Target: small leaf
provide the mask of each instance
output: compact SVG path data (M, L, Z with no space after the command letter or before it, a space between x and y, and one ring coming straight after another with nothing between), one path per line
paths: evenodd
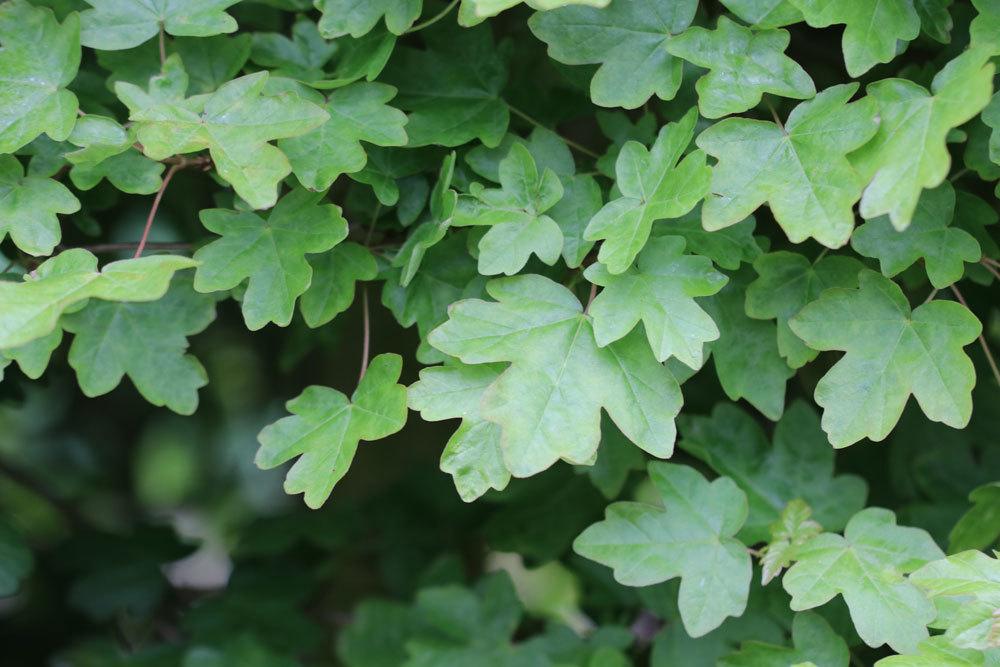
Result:
M358 38L367 34L384 18L386 28L395 35L402 35L409 29L421 14L422 0L365 0L359 3L354 0L314 0L316 8L323 12L318 24L319 30L324 38L331 39L346 35Z
M778 519L769 526L770 540L760 551L761 577L761 584L765 586L798 558L799 551L809 540L822 532L823 528L819 523L811 519L811 508L802 499L795 499L788 502Z
M453 222L453 217L458 199L457 193L450 188L455 166L456 155L453 151L445 159L439 172L438 179L430 196L430 219L422 223L410 234L393 259L392 265L402 269L399 281L402 288L408 286L416 274L428 250L442 240Z
M375 280L378 273L377 265L375 259L366 247L350 242L345 242L337 245L330 251L309 258L309 264L312 270L312 278L308 288L302 295L299 304L300 310L307 325L312 328L317 328L333 320L336 316L348 309L355 300L356 282Z
M848 667L851 658L847 643L834 631L823 617L816 613L806 612L796 614L792 622L792 640L795 648L774 645L758 641L747 641L742 644L739 652L726 656L718 662L718 667L783 667L809 665L816 667Z
M51 179L34 176L25 176L23 167L16 157L3 154L0 158L0 242L9 234L15 245L24 252L35 256L51 254L62 237L57 214L71 214L80 210L80 202L64 185Z
M956 523L950 533L948 551L954 553L970 549L985 549L995 544L1000 536L1000 483L993 482L976 488L968 496L973 505Z

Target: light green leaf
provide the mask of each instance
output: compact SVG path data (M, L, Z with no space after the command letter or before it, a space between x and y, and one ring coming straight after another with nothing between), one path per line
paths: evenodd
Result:
M972 48L986 50L993 55L1000 55L1000 4L995 0L971 0L978 13L970 27L970 39Z
M803 21L802 13L788 0L721 0L723 5L727 7L731 12L747 23L751 24L760 29L775 28Z
M456 161L456 154L452 151L445 159L439 172L438 179L430 196L430 218L418 226L405 241L392 261L392 265L402 269L399 280L400 285L405 288L410 284L419 269L427 251L443 239L451 225L458 199L457 193L450 188Z
M747 316L744 307L747 286L750 281L748 269L731 276L728 284L716 295L702 300L701 304L720 330L720 339L709 344L717 375L724 391L731 400L745 399L772 421L778 420L784 411L786 381L795 374L778 352L776 325L770 322L752 319Z
M999 648L998 635L1000 628L996 612L1000 607L1000 561L979 551L969 550L924 565L910 576L910 581L938 604L951 599L956 605L956 612L948 621L945 635L956 647L983 651L993 648Z
M710 71L696 82L700 114L707 118L716 118L748 110L759 104L764 93L797 99L807 99L816 95L816 90L811 78L797 63L783 54L790 42L790 33L779 29L752 31L723 16L719 17L716 30L711 31L700 27L693 27L667 41L665 48L671 54Z
M717 403L710 417L682 417L680 447L707 464L718 474L729 477L748 495L749 515L739 537L748 544L767 541L771 527L792 500L804 500L815 514L815 518L824 528L834 531L842 529L852 515L864 507L867 490L866 482L854 475L834 475L834 452L825 441L818 418L813 409L800 400L791 404L775 428L772 445L754 418L733 404Z
M421 14L422 0L364 0L360 3L355 0L314 0L315 7L323 13L317 27L324 38L331 39L345 35L359 38L372 31L383 17L387 30L396 35L402 35L409 29Z
M470 196L459 197L452 221L453 226L485 226L489 228L479 241L479 272L484 275L514 274L521 270L533 253L546 264L552 265L560 258L563 242L562 231L552 218L544 214L563 197L563 187L557 175L547 167L540 175L529 150L522 143L515 143L500 165L499 174L501 189L488 189L477 183L470 188Z
M463 419L460 426L448 441L441 457L441 470L452 475L460 497L466 502L472 502L490 489L503 490L510 480L510 474L503 462L500 444L500 427L483 419L480 413L480 404L485 391L504 371L503 364L482 364L476 365L450 364L421 370L419 381L410 386L408 393L409 408L420 412L423 419L429 421L457 418Z
M78 119L66 141L80 148L64 154L65 159L72 164L97 163L107 158L125 151L133 143L128 131L113 118L92 114L87 114Z
M936 636L922 642L918 645L916 653L905 655L896 655L884 658L875 663L876 667L995 667L999 660L996 656L986 656L982 652L970 649L964 649L956 647L946 637Z
M562 257L568 268L579 268L594 246L594 242L586 239L586 229L589 223L602 207L603 199L601 187L592 175L582 174L561 178L564 190L562 198L547 212L561 229L563 236Z
M946 141L948 133L980 112L990 100L994 67L975 51L967 51L946 65L934 78L930 93L921 86L903 79L887 79L867 86L868 98L876 103L880 120L878 131L872 140L850 156L852 164L868 183L861 201L860 212L866 220L887 214L897 230L909 226L922 189L939 186L949 173L951 160Z
M605 8L574 6L537 13L529 19L529 26L534 35L547 44L549 56L560 62L573 65L600 64L590 84L591 99L599 106L634 108L641 106L654 94L664 100L672 99L680 87L682 72L682 62L670 55L664 47L671 35L681 34L692 23L697 7L697 0L616 0Z
M64 141L69 135L77 119L78 99L66 87L76 78L81 56L78 14L70 14L61 25L49 8L31 6L26 0L11 0L0 5L0 73L0 153L11 153L24 146L43 133L57 141Z
M38 379L43 375L49 363L52 354L61 344L63 336L63 329L58 326L49 333L17 347L0 350L0 366L5 366L11 361L15 361L25 376L31 379Z
M734 537L747 517L747 498L730 479L723 477L709 483L691 467L655 461L649 465L650 478L665 507L630 502L618 502L608 506L604 520L589 527L574 541L574 550L581 555L613 568L615 579L626 586L646 586L681 577L678 605L685 630L693 637L699 637L716 628L729 616L741 616L746 606L752 571L751 561L744 545Z
M247 328L257 331L271 321L285 327L291 322L295 300L309 288L312 278L312 269L304 256L329 250L347 236L348 228L339 208L332 204L320 204L324 193L313 193L303 190L293 190L282 198L266 220L252 212L221 209L205 209L200 212L201 223L209 230L222 236L196 251L195 260L199 262L194 285L198 292L211 292L232 289L248 278L247 288L242 300L242 309Z
M848 523L843 536L826 532L813 538L798 551L796 564L783 576L783 587L792 596L791 608L796 611L811 609L827 603L838 594L843 596L858 634L868 646L877 647L886 644L898 652L909 652L929 636L925 626L935 618L935 607L904 575L943 555L930 536L921 529L897 526L894 513L880 508L868 508L855 515Z
M249 57L253 62L270 69L273 76L285 76L309 83L315 83L326 78L324 67L338 50L339 43L326 41L320 34L315 23L302 17L293 24L290 38L279 32L269 33L255 33L252 37L252 49Z
M69 351L69 364L76 371L81 390L89 397L106 394L119 385L123 376L127 375L145 399L156 406L165 406L180 414L193 414L198 405L198 389L208 383L205 370L194 356L186 353L188 346L187 336L202 332L215 318L214 299L194 292L189 279L174 282L166 295L156 301L135 303L92 301L83 310L62 316L61 327L76 335Z
M546 11L572 5L585 5L593 7L606 7L612 0L462 0L459 10L459 24L465 26L471 26L480 23L484 20L523 3L532 8L541 11Z
M0 160L0 242L9 234L15 245L21 250L31 255L50 255L62 237L57 214L71 214L80 210L80 202L64 185L52 179L25 175L22 165L17 158L11 155L1 155Z
M583 274L588 280L604 288L592 303L589 312L593 320L595 340L602 347L625 336L642 321L649 344L657 360L662 362L673 356L694 369L700 368L704 361L703 345L720 337L717 326L693 298L713 295L726 284L728 278L714 270L711 261L704 257L684 254L685 240L679 237L664 236L651 239L639 255L636 266L619 275L611 274L603 264L591 264Z
M115 87L116 93L128 108L144 153L156 161L175 155L208 149L219 175L233 186L237 194L255 208L269 208L276 202L278 183L292 171L286 155L267 141L301 135L324 123L330 117L322 108L289 92L272 96L262 95L268 76L266 71L241 77L225 84L212 94L183 98L188 76L175 69L167 87L160 87L157 78L152 79L149 93L130 83L119 81ZM168 67L178 68L180 61L170 62L178 56L168 58Z
M757 641L745 641L738 652L722 658L718 663L719 667L785 667L809 664L815 667L848 667L851 656L846 642L834 631L823 617L818 614L806 612L796 614L792 623L792 638L794 648Z
M26 275L23 283L0 281L0 349L17 347L48 334L54 329L61 313L89 298L128 302L157 300L166 293L171 277L176 271L194 266L198 263L187 257L160 255L112 262L98 272L96 257L84 249L71 249L52 257L37 268L33 275Z
M962 229L951 226L955 208L955 190L947 182L932 190L926 190L921 196L911 224L902 231L895 229L888 218L884 216L865 223L856 230L851 241L852 248L861 255L878 259L881 272L888 277L894 277L921 259L932 285L939 289L945 288L961 279L965 272L964 263L978 262L983 253L975 238Z
M638 331L604 348L597 347L591 321L574 295L564 287L536 274L490 281L486 291L498 301L464 300L450 306L450 319L427 336L432 346L469 364L506 361L512 364L484 394L480 412L485 419L500 425L505 466L517 477L526 477L546 469L560 458L575 464L591 464L600 440L600 418L602 406L629 440L657 457L670 456L675 436L674 417L678 413L682 399L675 379L654 357Z
M301 297L299 305L304 320L309 327L317 328L331 321L339 314L347 310L354 301L357 282L374 280L379 272L375 259L366 247L352 242L346 242L337 244L331 251L310 257L308 261L312 271L312 279L308 287Z
M807 304L817 299L824 290L835 287L856 288L858 284L858 275L865 267L855 258L844 256L825 256L812 262L800 254L787 251L780 251L759 256L753 263L758 276L747 288L745 306L747 315L755 319L776 319L778 350L792 368L798 368L815 359L818 353L808 347L789 327L788 321Z
M85 0L92 8L80 14L81 28L81 42L85 46L103 50L120 50L135 47L158 35L161 29L174 36L204 37L237 31L237 22L224 10L240 0Z
M340 174L357 172L365 166L367 157L361 141L383 146L401 146L407 143L405 113L385 104L395 96L395 89L384 84L359 82L331 92L324 107L330 118L317 128L304 134L279 141L278 146L288 158L293 172L303 186L312 190L326 190Z
M819 523L811 519L811 509L807 503L799 498L788 502L777 520L769 526L770 538L768 542L760 551L761 585L765 586L798 558L799 551L809 540L822 532L823 528Z
M305 504L314 509L318 508L326 501L335 485L346 473L353 459L360 440L372 441L384 438L402 429L407 417L406 388L398 383L403 360L396 354L383 354L373 358L351 399L340 392L326 387L311 386L285 406L292 415L281 419L263 429L258 436L260 446L254 462L262 469L270 469L298 457L287 473L284 485L285 491L290 494L303 493Z
M103 179L107 179L111 185L123 192L131 194L151 194L157 192L162 184L162 174L165 168L165 164L150 159L130 147L127 151L110 157L98 163L74 164L69 173L70 180L76 188L85 191L95 188Z
M948 551L954 553L970 549L985 549L995 544L1000 536L1000 483L992 482L976 488L969 495L969 501L974 504L956 523L950 533Z
M811 237L831 248L840 247L848 241L854 226L853 206L861 196L866 181L853 169L846 156L849 152L862 146L872 138L879 127L875 102L867 98L849 104L858 84L843 84L826 89L813 99L797 105L782 128L773 122L741 118L726 119L705 130L697 139L697 145L719 161L712 173L710 193L701 211L705 230L712 231L738 223L763 204L768 203L774 216L793 244Z
M859 275L859 290L836 288L828 290L798 313L789 323L793 332L811 348L822 351L837 350L847 352L816 385L815 401L824 408L822 425L834 447L845 447L867 437L875 441L882 441L896 424L910 395L914 395L926 416L956 428L963 428L968 422L972 411L971 391L975 381L975 372L971 361L961 349L980 335L981 325L974 315L958 303L938 300L925 303L912 311L901 289L890 280L867 269Z
M910 42L918 36L920 29L920 20L911 0L880 0L873 2L858 2L854 0L789 0L792 4L800 10L809 26L821 28L836 24L845 24L842 46L847 73L852 77L859 77L877 64L890 62L897 55L897 42Z
M990 136L988 147L988 152L990 160L1000 166L1000 92L994 94L987 106L983 109L982 116L983 123L992 130Z
M658 220L680 217L689 212L708 192L711 170L706 164L704 152L695 151L681 159L693 136L697 114L693 108L678 122L668 124L661 129L650 151L637 142L628 141L622 148L616 163L616 185L622 196L607 203L590 221L584 235L587 240L604 240L597 256L612 274L622 273L630 267L648 239L653 223Z

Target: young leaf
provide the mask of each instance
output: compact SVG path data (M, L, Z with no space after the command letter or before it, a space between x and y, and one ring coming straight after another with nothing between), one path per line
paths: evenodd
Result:
M616 0L605 8L573 6L537 13L527 23L534 35L547 44L550 57L570 65L600 64L590 84L591 99L599 106L634 108L641 106L654 94L664 100L671 100L680 88L683 64L664 48L671 35L680 34L692 23L697 7L697 0Z
M811 519L811 508L802 499L794 499L786 505L778 519L769 526L770 540L760 551L761 585L765 586L798 558L799 549L811 539L822 532L823 528L819 523Z
M675 436L674 418L683 401L676 380L654 357L638 331L601 349L595 342L592 323L573 294L564 287L541 276L528 275L490 281L486 291L498 301L464 300L450 306L449 320L428 335L432 346L469 364L511 361L510 367L485 391L480 410L484 418L501 426L501 444L507 468L518 478L541 472L561 458L571 463L590 464L600 442L600 414L603 407L621 430L634 444L659 457L670 456Z
M35 7L25 0L11 0L0 5L0 72L4 73L0 82L0 153L11 153L24 146L43 133L56 141L63 141L68 137L76 121L78 106L77 96L65 88L76 78L81 56L79 33L80 23L78 15L72 12L62 24L58 23L51 9L44 7Z
M623 147L616 162L617 187L622 196L607 203L590 221L583 237L591 241L604 240L597 256L612 274L622 273L630 267L648 239L653 223L657 220L680 217L689 212L707 193L711 172L701 151L694 151L681 160L684 151L690 144L698 114L692 109L678 122L668 124L661 129L650 151L637 142L628 141Z
M483 419L480 413L480 404L485 391L500 375L504 369L502 364L484 364L474 365L455 364L422 369L419 381L410 386L408 393L409 408L420 412L422 418L428 421L462 418L460 426L448 441L441 457L441 470L452 475L459 494L465 502L472 502L492 488L501 491L507 486L511 475L504 464L500 444L500 427Z
M297 179L309 190L327 190L340 174L357 172L365 166L367 157L361 141L383 146L401 146L407 143L405 114L387 104L395 95L395 89L384 84L360 82L332 91L324 107L330 118L317 128L299 136L279 141L278 146L285 154Z
M48 334L54 329L61 314L65 311L89 298L128 302L157 300L166 293L171 278L176 271L195 266L198 262L186 257L159 255L112 262L98 272L96 257L84 249L70 249L50 258L19 283L0 281L0 349L17 347Z
M975 381L974 367L961 348L975 340L981 331L981 325L974 315L958 303L946 301L930 301L912 311L902 291L895 283L875 272L866 270L859 275L859 290L836 288L828 290L789 321L792 331L810 347L819 351L840 350L848 353L816 384L815 401L824 408L822 425L834 447L845 447L867 437L875 441L882 441L896 424L910 395L914 395L924 413L930 419L960 429L968 423L972 410L971 391Z
M605 520L588 527L574 542L574 550L581 555L613 568L615 579L626 586L646 586L681 577L678 605L685 630L693 637L699 637L719 626L727 617L742 615L746 605L752 571L751 561L744 545L735 538L747 515L746 497L730 479L723 477L709 483L691 467L655 461L649 465L650 478L664 505L660 507L632 502L617 502L607 507Z
M816 667L848 667L850 660L850 652L846 642L834 631L823 617L816 613L807 612L796 614L792 622L792 638L794 648L757 641L745 641L738 652L722 658L718 663L718 667L784 667L810 664Z
M212 94L183 98L187 83L186 73L172 81L167 96L163 96L153 79L149 93L134 85L120 80L115 86L116 94L128 108L144 153L156 161L175 155L208 149L219 175L233 186L237 194L255 208L271 208L277 199L278 183L292 171L286 155L267 141L301 135L324 123L330 117L322 108L290 92L271 96L262 94L269 74L265 71L238 78L225 84ZM179 60L170 65L177 68Z
M308 288L302 295L299 304L300 310L307 325L312 328L317 328L331 321L339 314L347 310L354 301L357 282L374 280L379 272L375 259L366 247L350 242L337 244L331 251L309 258L309 264L312 270L312 278Z
M301 18L295 22L291 29L290 38L279 32L253 34L250 58L254 63L271 69L272 75L283 76L314 84L326 78L324 67L339 49L340 44L336 42L328 42L320 34L315 22L305 18Z
M285 327L291 322L295 300L309 288L312 278L312 269L305 258L306 254L330 250L347 236L348 228L339 208L332 204L320 204L324 193L313 193L303 190L293 190L282 198L266 220L252 212L221 209L205 209L200 212L201 223L209 230L222 236L196 251L194 258L199 264L195 277L195 289L202 293L232 289L248 278L248 286L242 300L242 309L247 328L257 331L271 321Z
M153 405L164 406L180 414L192 415L198 404L198 389L208 383L205 370L195 356L185 353L188 347L187 336L202 332L215 318L214 299L194 292L190 280L175 281L164 297L155 301L142 303L128 303L105 301L91 301L83 310L62 316L61 327L76 335L69 351L69 364L75 369L82 392L89 397L103 395L116 388L126 373L143 397Z
M880 508L867 508L854 516L848 523L843 536L832 533L821 533L802 546L797 555L798 560L783 577L783 587L792 596L791 608L796 611L811 609L826 603L838 594L842 595L848 607L854 626L862 640L872 648L887 644L898 652L911 652L928 634L925 626L935 618L934 606L904 575L943 555L930 536L921 529L897 526L894 513Z
M430 218L415 229L400 248L392 262L393 266L402 269L399 280L400 285L405 288L410 284L417 272L428 250L442 240L453 222L453 217L459 196L450 187L454 173L456 154L452 151L445 159L439 172L438 179L429 198Z
M725 119L700 134L695 143L718 161L712 173L710 193L701 211L705 230L712 231L738 223L763 204L769 204L774 217L793 243L800 243L810 237L831 248L838 248L849 240L854 224L853 206L861 196L866 181L853 169L845 155L864 145L873 137L879 126L875 103L870 98L848 103L858 88L858 84L844 84L825 89L813 99L796 106L783 127L771 122L741 118Z
M500 189L487 189L476 183L470 190L471 196L459 198L452 222L453 226L485 226L490 227L479 241L479 272L484 275L514 274L521 270L533 253L546 264L552 265L560 258L563 242L562 231L552 218L544 214L563 197L563 188L558 176L548 168L540 175L530 152L523 144L515 143L507 156L500 164Z
M806 21L811 27L822 28L837 24L845 24L842 46L847 73L852 77L859 77L877 64L890 62L897 54L897 42L910 42L918 36L920 29L920 20L913 6L913 0L882 0L875 2L857 2L853 0L789 0L802 13Z
M31 255L50 255L62 237L57 214L71 214L80 210L80 202L64 185L52 179L25 175L22 165L17 158L11 155L0 155L0 242L9 234L15 245L21 250Z
M318 26L320 32L325 39L332 39L346 35L359 38L371 32L383 17L387 30L396 35L402 35L409 29L421 14L422 0L365 0L359 3L354 0L315 0L315 5L322 13Z
M383 354L372 359L367 371L350 399L340 392L326 387L311 386L285 406L292 415L285 417L263 429L258 436L260 446L254 462L262 469L270 469L298 457L287 473L284 485L285 491L290 494L303 493L306 506L317 509L326 501L335 485L346 473L353 459L360 440L372 441L384 438L402 429L406 421L406 388L398 383L403 359L396 354Z
M947 64L934 78L930 93L918 84L902 79L888 79L868 85L866 99L876 103L880 120L878 131L870 141L850 156L851 163L867 184L859 211L866 220L887 214L897 229L905 229L910 223L922 189L939 186L948 174L951 162L946 140L948 133L980 112L990 100L994 67L975 51L967 51Z
M167 0L163 2L136 2L132 0L85 0L92 8L80 14L81 28L81 41L85 46L105 50L122 50L137 46L156 36L162 30L174 36L203 37L236 31L238 24L225 10L240 0Z
M811 78L796 62L784 55L790 41L790 33L781 29L752 31L721 15L716 30L711 31L698 27L693 27L667 41L664 48L671 54L710 71L696 82L700 114L707 118L716 118L748 110L759 104L764 93L797 99L808 99L817 93Z
M790 329L788 321L807 304L817 299L823 291L834 287L856 288L858 284L858 274L866 267L855 259L847 256L825 256L813 262L799 254L787 251L780 251L759 256L753 263L758 276L747 288L745 306L747 315L755 319L777 319L777 349L792 368L799 368L815 358L818 353L808 347Z
M884 216L860 225L851 239L852 248L861 255L878 259L881 272L888 277L894 277L921 259L931 283L937 289L945 288L961 279L965 272L964 263L978 262L982 254L979 244L969 233L951 225L955 208L955 191L948 182L932 190L926 190L921 196L911 224L902 231L895 229L888 218Z
M910 581L939 604L949 600L959 605L948 621L945 635L956 647L986 650L997 647L996 626L997 620L996 611L1000 606L1000 562L979 551L969 550L928 563L910 576Z
M731 479L746 493L749 501L749 515L739 537L749 544L767 541L770 527L793 500L800 499L807 503L819 523L828 530L841 530L852 515L863 508L867 494L867 484L855 475L834 475L834 453L825 440L815 411L800 400L790 405L775 428L772 447L762 430L752 417L734 405L723 403L716 404L710 417L682 418L680 422L682 437L679 444L682 449L708 464L714 471Z
M992 482L974 489L969 495L969 501L974 504L955 524L949 536L948 552L955 553L970 549L985 549L996 543L1000 534L1000 483Z
M685 242L681 237L664 236L651 239L639 255L636 266L618 275L610 273L604 265L599 263L589 266L584 275L590 281L605 288L593 301L590 310L596 343L602 347L625 336L642 321L651 349L659 362L675 357L693 369L699 369L704 362L703 345L720 337L718 327L693 298L708 296L719 291L729 281L726 276L715 271L709 259L700 256L683 254Z

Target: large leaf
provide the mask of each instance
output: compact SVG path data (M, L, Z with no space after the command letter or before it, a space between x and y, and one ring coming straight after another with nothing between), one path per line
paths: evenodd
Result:
M135 47L156 36L162 30L172 35L180 36L201 37L233 32L237 29L237 22L224 10L240 0L159 0L147 1L125 0L85 0L92 8L80 14L81 26L81 41L85 46L106 50L120 50Z
M910 576L910 581L940 605L949 601L956 605L953 614L948 618L945 636L957 647L981 650L996 648L996 611L1000 606L1000 561L979 551L969 550L926 564Z

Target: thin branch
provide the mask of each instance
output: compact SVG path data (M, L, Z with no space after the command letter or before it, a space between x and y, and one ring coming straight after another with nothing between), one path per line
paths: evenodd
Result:
M939 292L938 288L934 288L929 294L923 302L923 304L929 303L931 301L936 297Z
M954 182L969 172L969 168L962 168L949 178L949 182Z
M1000 262L992 258L986 257L981 258L981 262L1000 268Z
M829 248L824 247L820 254L817 257L814 261L814 263L817 263L825 257L829 251Z
M424 29L434 24L449 14L458 4L459 0L452 0L443 10L429 19L421 23L417 24L407 30L402 34L410 34Z
M381 211L381 202L377 202L366 236L364 243L365 247L370 247L377 221Z
M1000 280L1000 271L988 262L987 262L985 257L981 263L996 279Z
M589 309L595 298L597 294L597 284L592 282L587 303L584 310L585 315L589 313Z
M363 341L361 366L358 381L359 385L363 379L368 367L371 339L371 334L370 313L368 297L367 286L362 286L362 306L363 328Z
M159 27L159 34L158 38L159 50L159 55L161 67L161 72L167 58L165 44L165 31L163 22L160 22Z
M143 232L134 254L134 258L141 257L144 249L156 214L165 191L170 181L176 172L185 166L184 161L170 166L155 197L147 218Z
M139 242L123 242L121 243L107 243L78 246L73 247L83 249L96 254L138 249ZM143 248L150 250L169 250L188 251L193 248L193 244L185 242L147 242Z
M1000 385L1000 368L998 368L997 363L991 352L983 334L981 333L978 338L980 344L997 383ZM962 305L969 309L968 305L961 293L955 285L951 285L951 290Z
M569 146L577 151L594 159L597 159L601 156L594 151L584 146L561 135L558 136ZM509 103L506 103L510 111L524 120L537 127L544 129L549 129L543 124L519 109L513 106Z
M782 132L787 134L784 126L780 118L772 104L768 101L765 101L766 105L770 112L772 116L774 121L781 130Z

